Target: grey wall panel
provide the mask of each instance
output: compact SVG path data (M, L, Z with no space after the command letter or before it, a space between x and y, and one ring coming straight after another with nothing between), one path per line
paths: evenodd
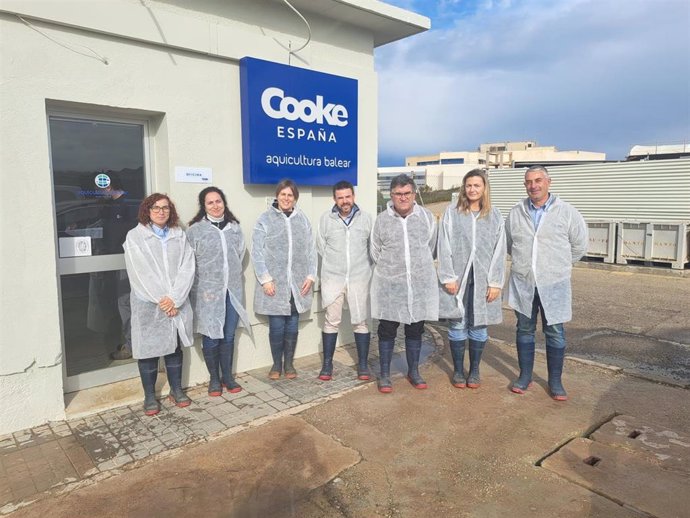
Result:
M612 220L663 221L690 221L690 159L664 160L608 163L550 167L549 172L552 179L551 191L575 206L587 220L604 219ZM505 216L518 201L526 196L523 183L525 169L500 169L490 171L492 202Z

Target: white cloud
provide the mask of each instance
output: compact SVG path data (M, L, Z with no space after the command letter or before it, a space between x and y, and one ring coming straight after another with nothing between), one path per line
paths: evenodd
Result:
M690 135L690 3L684 0L562 0L557 2L542 0L486 2L478 9L455 20L445 20L445 27L384 47L377 52L380 87L380 157L385 161L395 157L400 164L406 155L444 150L474 149L480 142L533 139L544 145L555 145L560 149L581 149L607 152L610 158L622 158L633 144L687 139ZM467 9L461 2L446 1L441 7Z

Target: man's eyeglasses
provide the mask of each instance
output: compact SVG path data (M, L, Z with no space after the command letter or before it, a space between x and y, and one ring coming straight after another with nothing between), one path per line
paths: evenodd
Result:
M392 192L391 194L396 197L399 198L406 198L410 197L415 193L412 191L407 191L405 192Z
M166 212L164 213L170 212L170 206L157 206L153 205L150 209L152 213L158 214L162 212Z

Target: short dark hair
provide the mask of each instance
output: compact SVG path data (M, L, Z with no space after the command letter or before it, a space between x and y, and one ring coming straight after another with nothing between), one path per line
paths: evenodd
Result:
M394 188L398 187L402 187L408 185L410 185L413 191L416 192L416 185L413 179L408 175L403 173L396 176L391 180L390 187L390 191L392 192Z
M335 198L335 192L338 190L350 189L354 195L354 187L352 183L348 181L344 180L341 180L334 185L332 191L333 189L333 195Z
M289 179L282 179L277 185L275 191L275 195L277 199L280 192L286 188L290 188L293 194L296 202L299 198L299 191L297 185L293 180Z
M179 226L179 218L174 204L167 194L157 193L153 193L147 197L141 202L138 213L138 221L145 226L151 223L150 214L150 210L157 201L164 199L168 201L170 207L169 218L167 224L170 228Z

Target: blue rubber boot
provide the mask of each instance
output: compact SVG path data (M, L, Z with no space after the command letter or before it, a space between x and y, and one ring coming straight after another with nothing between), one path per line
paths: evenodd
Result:
M480 384L480 378L479 367L482 355L486 342L487 341L477 341L470 338L469 345L470 371L467 380L467 387L473 389L479 388Z
M406 356L408 367L408 373L407 377L410 383L417 389L426 389L428 385L418 372L419 360L421 352L421 339L415 339L405 338Z
M568 399L567 394L562 384L561 378L562 374L565 354L565 348L556 348L547 346L546 349L549 391L552 398L557 401L565 401Z
M222 392L221 382L219 372L219 368L220 356L219 347L218 345L210 347L202 347L203 356L210 376L210 380L208 386L208 395L212 397L220 396Z
M368 358L371 334L369 332L365 333L354 333L354 337L358 356L358 364L357 371L359 380L369 380L371 376L368 365Z
M318 379L325 381L328 381L332 379L333 363L333 358L336 346L338 333L328 333L322 332L323 354L323 361L322 368L319 374Z
M274 334L269 332L269 340L273 362L273 364L268 375L269 379L275 380L279 379L283 370L284 334Z
M531 384L532 380L535 351L535 344L533 336L522 336L518 335L516 339L518 362L520 370L520 374L518 378L512 385L510 390L515 393L524 394Z
M293 363L297 344L298 334L294 333L295 334L286 334L284 341L284 367L285 377L288 379L293 379L297 377L297 373Z
M234 342L220 342L219 349L220 360L219 360L222 377L222 384L229 393L237 393L242 391L242 387L235 381L232 371L235 347Z
M157 378L158 368L158 358L138 359L138 367L145 397L144 402L144 409L145 415L150 416L157 415L160 411L160 405L156 399L155 394L155 386Z
M175 352L164 356L166 371L170 388L170 400L174 402L176 406L183 408L189 406L191 403L191 399L182 391L182 376L183 354L179 344Z
M457 388L466 388L466 383L464 373L465 340L460 341L449 341L450 348L454 367L454 371L452 379L452 385Z
M390 367L394 345L394 340L383 340L379 339L380 373L378 384L378 390L382 393L389 393L393 390L390 378Z

